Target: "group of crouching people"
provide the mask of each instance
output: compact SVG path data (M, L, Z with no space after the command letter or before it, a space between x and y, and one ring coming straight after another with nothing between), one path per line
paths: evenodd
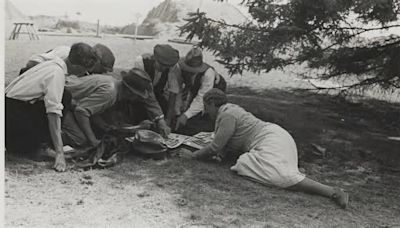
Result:
M128 124L134 125L148 119L162 136L167 137L172 131L189 136L202 131L214 131L215 135L212 143L200 150L187 153L185 157L201 159L215 156L221 160L227 157L229 153L239 153L240 155L231 170L254 181L287 189L321 195L332 199L344 209L348 203L348 194L339 188L325 185L308 178L298 170L297 148L293 139L289 133L278 125L262 121L237 105L229 103L225 93L226 83L213 67L203 61L202 50L198 47L192 47L184 57L180 57L178 51L169 45L161 44L154 46L152 54L143 54L132 60L133 68L125 71L114 69L115 57L109 48L101 44L91 46L85 43L76 43L71 46L60 46L41 54L33 56L15 79L5 89L6 133L6 151L26 153L31 150L34 155L40 153L53 154L55 159L54 166L55 171L66 171L66 163L63 146L68 145L75 147L95 147L100 144L101 134Z

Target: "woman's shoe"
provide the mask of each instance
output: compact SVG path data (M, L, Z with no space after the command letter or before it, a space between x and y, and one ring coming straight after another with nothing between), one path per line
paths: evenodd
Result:
M345 192L342 189L338 188L334 188L334 192L331 197L333 201L337 204L342 208L345 209L347 206L349 202L349 194Z

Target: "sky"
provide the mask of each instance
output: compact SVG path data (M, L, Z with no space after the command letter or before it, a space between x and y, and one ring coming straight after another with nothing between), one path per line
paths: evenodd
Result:
M77 19L90 22L95 22L99 19L102 24L121 26L136 22L138 16L140 15L139 22L141 22L146 16L149 11L164 0L9 0L23 13L30 16L35 15L63 16L67 14L71 18ZM228 0L229 3L236 4L242 1L240 0ZM204 0L193 0L194 4L202 1Z

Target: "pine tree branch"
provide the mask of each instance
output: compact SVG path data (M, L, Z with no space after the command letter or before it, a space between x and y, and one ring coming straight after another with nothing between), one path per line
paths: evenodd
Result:
M343 30L361 30L366 32L369 31L384 30L392 28L400 27L400 24L394 24L396 25L392 25L377 27L370 28L360 27L351 27L353 26L345 27L339 27L336 29Z
M261 29L249 27L242 26L237 24L231 24L224 22L226 21L220 20L216 20L208 17L202 16L206 13L197 11L191 14L196 14L198 18L202 17L202 19L208 22L212 22L226 27L236 28L242 30L249 31L262 32L266 32ZM187 19L183 19L187 21L189 20Z
M345 85L336 87L320 87L312 83L309 83L316 88L310 89L306 89L304 90L312 91L319 90L317 91L324 90L347 90L354 89L359 87L370 86L376 84L382 83L386 83L390 84L394 87L396 88L400 88L400 86L397 85L390 81L383 79L379 79L376 77L372 77L374 78L369 78L361 81L357 83L349 85Z

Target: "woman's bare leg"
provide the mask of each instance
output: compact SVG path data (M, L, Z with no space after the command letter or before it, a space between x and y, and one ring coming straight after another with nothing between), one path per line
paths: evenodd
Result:
M348 194L339 188L328 186L313 180L306 177L305 179L298 183L294 185L287 188L286 189L294 191L299 191L311 194L321 195L322 196L333 199L337 204L343 208L347 208L346 207L348 203Z
M334 193L334 188L330 186L322 184L306 177L302 180L302 181L294 185L287 188L287 189L295 191L307 192L306 193L319 195L327 197L331 197Z

